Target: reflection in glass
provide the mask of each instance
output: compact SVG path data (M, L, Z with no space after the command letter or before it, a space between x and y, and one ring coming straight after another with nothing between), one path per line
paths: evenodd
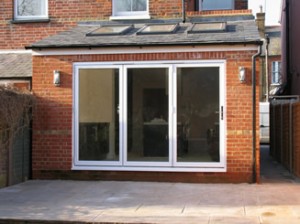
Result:
M147 9L147 0L114 0L115 11L116 10L118 12L129 12L142 11L146 11Z
M119 148L118 144L119 134L119 117L117 107L119 101L118 96L119 96L118 79L119 75L117 69L80 69L79 72L79 160L88 161L119 161Z
M18 0L17 3L17 8L18 16L41 16L46 15L46 10L45 12L46 6L46 1L44 0Z
M220 162L219 133L219 68L210 67L212 68L178 68L177 73L177 126L177 162Z
M169 155L168 124L168 70L164 68L133 68L128 70L128 147L127 145L128 153L127 161L169 161Z

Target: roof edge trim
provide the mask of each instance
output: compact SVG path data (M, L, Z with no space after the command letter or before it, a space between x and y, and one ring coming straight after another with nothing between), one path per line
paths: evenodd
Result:
M127 47L141 47L170 46L190 46L221 45L227 45L246 44L263 45L263 40L259 39L261 40L257 40L233 41L231 42L227 41L211 42L195 42L175 43L153 43L145 44L141 45L140 43L134 44L131 43L127 44L126 43L122 45L118 44L103 44L97 45L83 44L75 45L77 44L71 45L42 45L40 46L36 45L26 46L25 49L37 50L48 49L63 49L84 48L90 48L88 49L97 48L103 48L120 47L118 48Z
M39 49L33 50L33 56L58 55L80 55L103 54L129 54L152 53L165 53L196 52L213 52L236 51L257 51L257 44L237 44L233 45L224 45L222 46L218 45L212 46L214 45L188 46L148 46L142 47L138 46L130 47L118 47L104 48L106 49L100 48L81 48L83 47L77 48L49 48L41 50Z

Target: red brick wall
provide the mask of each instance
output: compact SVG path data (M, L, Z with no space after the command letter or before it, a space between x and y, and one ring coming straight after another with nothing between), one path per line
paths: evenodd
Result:
M0 17L0 49L16 49L21 48L45 37L55 34L60 31L66 30L71 27L76 25L78 21L86 21L107 20L112 14L112 0L48 0L49 4L49 14L50 22L37 22L17 23L13 23L13 0L1 0ZM173 18L181 16L181 0L150 0L150 14L152 18Z
M101 179L128 180L182 181L189 182L252 182L252 110L251 57L255 52L253 51L231 52L211 52L203 53L199 52L183 53L164 53L142 54L103 55L53 56L37 56L33 57L33 89L34 93L37 98L37 105L34 111L33 132L33 178L40 178ZM223 173L168 173L146 172L118 172L84 171L71 171L72 159L72 70L73 62L83 62L124 61L169 60L198 60L201 59L227 59L226 83L227 124L226 136L227 140L226 144L227 148L227 172ZM242 66L246 67L247 81L245 84L241 84L237 78L238 66ZM61 87L55 87L52 83L52 74L53 70L61 70ZM257 129L258 131L258 108L257 106ZM257 149L259 140L257 131ZM259 174L259 164L258 166L258 176Z
M107 20L112 14L112 0L48 0L49 4L49 22L35 22L17 23L13 22L13 0L1 0L0 17L0 49L20 49L36 41L70 28L76 25L78 21L92 21ZM149 3L151 18L182 18L182 0L150 0ZM194 12L187 12L187 15L198 15L234 14L249 13L249 10L244 10L248 8L243 6L242 7L244 0L237 0L236 7L237 10L212 11ZM186 6L188 10L193 10L192 6L194 3L190 1L186 1Z
M244 9L248 9L248 0L235 0L235 9L238 10Z

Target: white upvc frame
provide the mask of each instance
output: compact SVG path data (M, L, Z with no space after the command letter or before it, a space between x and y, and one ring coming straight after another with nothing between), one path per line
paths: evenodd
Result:
M277 85L281 84L281 65L282 67L281 61L272 61L271 66L271 85Z
M73 160L75 166L97 166L101 163L102 166L122 166L123 151L121 146L119 149L119 161L80 161L79 158L79 119L79 115L78 111L79 105L79 75L80 69L115 69L119 70L119 79L123 79L122 78L123 67L119 65L115 65L101 64L101 65L94 63L75 63L73 66L74 75L73 78L73 106L74 104L73 113ZM124 123L122 114L124 113L123 110L122 99L121 101L123 86L121 85L122 81L119 81L119 106L120 104L119 113L120 113L119 118L119 130L125 129L124 128ZM120 142L123 141L123 132L119 131L119 136Z
M48 13L48 0L40 0L41 2L41 7L45 8L44 9L40 11L45 11L45 14L37 15L30 15L26 16L18 15L18 2L21 0L14 0L14 20L42 20L47 19L49 18Z
M159 162L149 161L151 162L143 161L128 161L127 158L127 151L128 153L127 146L127 133L127 127L124 131L124 147L125 145L124 152L124 164L125 166L129 166L148 167L146 166L155 167L171 167L172 165L171 161L172 149L172 143L171 139L172 133L172 126L171 128L172 120L172 112L170 109L172 104L171 99L172 91L170 87L171 85L171 78L170 80L172 66L169 64L154 64L147 63L149 64L140 63L138 64L132 65L124 65L124 76L125 80L124 85L125 91L123 94L125 98L124 99L124 104L125 102L124 109L125 107L124 114L124 120L126 125L127 123L127 105L128 105L127 101L128 97L127 95L128 91L127 78L127 73L128 69L143 68L164 68L168 69L168 77L169 75L168 84L168 97L169 95L168 103L169 101L168 110L168 121L169 149L169 158L167 162Z
M190 67L196 68L219 67L219 112L220 110L219 117L220 127L219 137L220 143L219 148L220 158L220 162L178 162L177 159L177 149L176 138L175 138L173 159L174 163L174 166L179 167L197 167L200 163L202 167L206 167L210 168L218 166L225 167L226 165L226 155L225 150L226 146L225 137L225 127L226 122L225 117L226 119L225 112L225 105L226 93L225 89L226 83L225 74L225 61L206 61L205 63L189 64L174 64L174 72L176 72L177 68L192 68ZM175 79L173 84L174 88L173 96L174 106L176 109L174 116L175 124L177 124L177 81L175 75ZM177 128L174 128L175 135L173 136L177 136ZM223 115L221 114L221 110L223 110ZM220 117L223 116L223 119Z
M144 11L117 11L115 5L117 4L115 0L112 0L112 16L109 18L112 20L117 20L142 19L150 19L149 10L149 0L145 0L146 2L146 10Z
M74 63L73 68L73 141L73 170L104 170L127 171L154 171L177 172L226 172L226 139L225 135L226 125L226 109L225 105L226 99L226 81L225 77L226 65L226 60L199 60L197 61L175 61L121 62L108 62ZM177 68L182 68L185 67L219 67L220 97L220 111L223 106L223 120L219 117L220 123L220 162L211 162L207 163L199 162L194 163L184 162L177 162L177 151L176 147L177 143L177 113L177 86L176 74ZM169 144L169 162L139 162L127 161L127 74L127 70L132 68L165 68L169 69ZM119 136L120 141L119 156L119 161L79 161L78 154L78 128L79 130L78 113L79 80L78 78L80 69L100 69L103 68L119 69L119 103L120 107Z

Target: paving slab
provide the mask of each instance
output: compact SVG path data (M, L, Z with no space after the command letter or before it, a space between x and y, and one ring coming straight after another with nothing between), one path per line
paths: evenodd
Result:
M300 223L300 180L294 177L286 177L286 171L277 164L274 169L264 169L262 184L200 184L144 182L92 181L39 180L32 180L5 188L0 189L0 224L16 224L73 223L78 224L121 223L126 224L133 223L154 223L163 224L167 223L208 224L278 224L286 223L291 224ZM275 175L269 175L269 172L279 172Z

